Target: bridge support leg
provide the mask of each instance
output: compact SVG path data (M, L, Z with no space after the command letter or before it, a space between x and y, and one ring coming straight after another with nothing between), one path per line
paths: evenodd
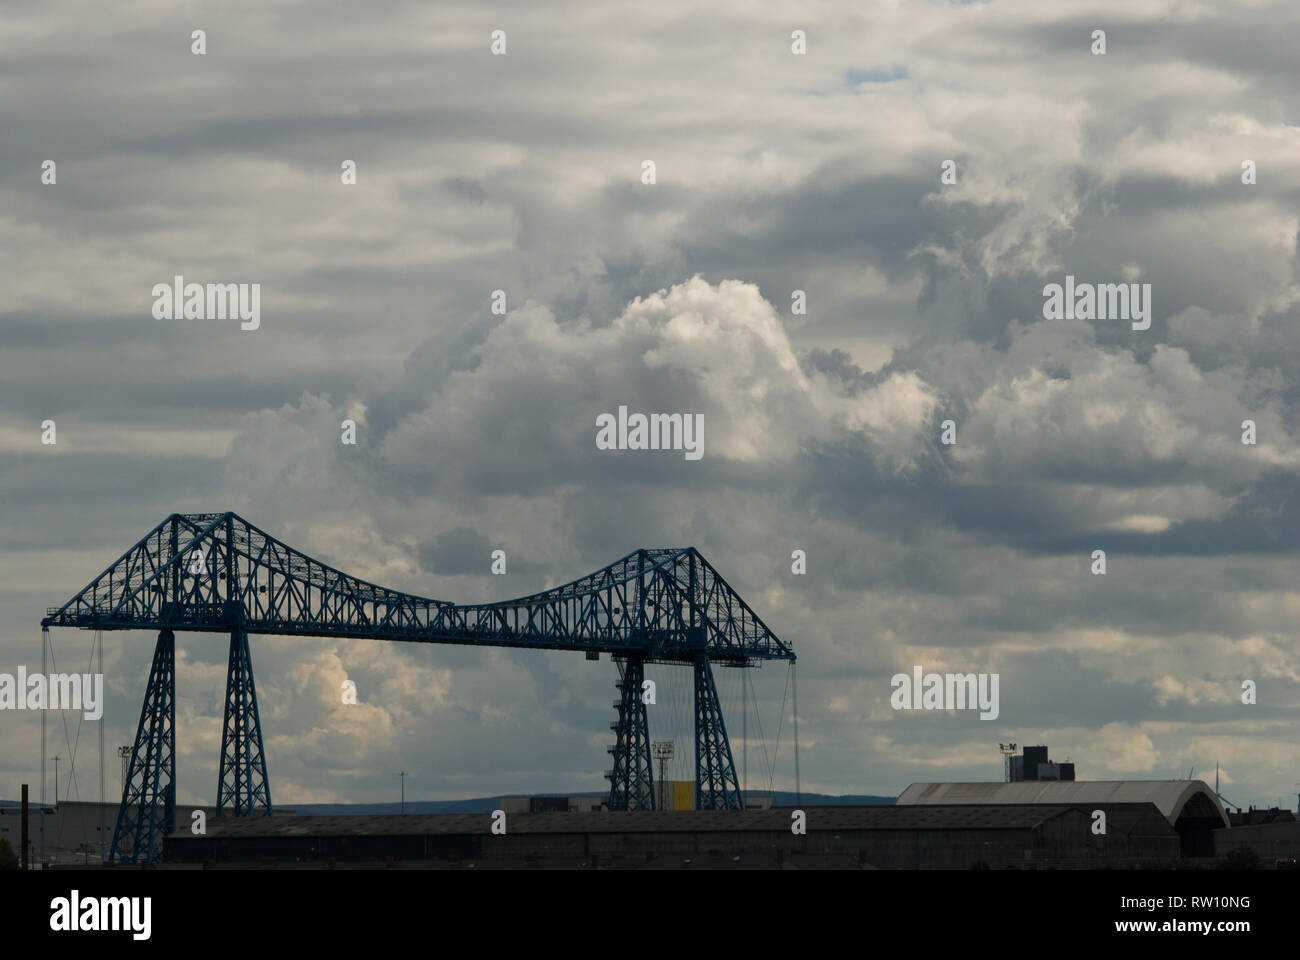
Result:
M162 838L175 830L175 640L173 630L165 629L158 636L109 856L115 862L160 862L162 858Z
M644 660L641 656L615 657L620 676L618 687L622 695L617 703L618 719L610 725L616 733L616 743L608 749L613 756L613 769L608 775L611 780L611 790L608 804L609 810L654 810L655 804L646 706L643 698Z
M251 815L260 809L269 816L272 809L247 631L240 627L231 629L231 635L216 815L223 816L228 806L235 816Z
M696 809L743 809L743 804L709 658L706 652L697 652L694 661L695 688Z

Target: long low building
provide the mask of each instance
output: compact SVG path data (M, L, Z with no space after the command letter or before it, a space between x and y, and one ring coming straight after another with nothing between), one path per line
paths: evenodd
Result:
M43 808L37 803L30 804L28 831L32 863L48 862L53 865L98 863L109 855L120 808L120 804L65 800L57 804L48 804ZM0 838L6 839L17 854L21 845L20 806L3 804L0 808ZM215 818L215 808L210 806L179 805L176 809L176 825L190 824L193 811L202 810L208 819ZM292 811L278 811L276 815L291 815Z
M1200 780L1168 780L1164 781L1042 781L913 783L895 801L901 806L948 805L957 804L983 806L989 805L1064 804L1079 808L1102 808L1110 804L1153 804L1180 836L1180 854L1184 857L1207 857L1215 854L1214 830L1230 827L1228 815L1210 787Z
M493 833L493 818L486 815L411 815L405 816L248 818L209 820L204 837L183 830L165 839L166 860L221 863L403 861L429 864L479 862L484 865L607 866L683 865L683 861L757 867L866 867L905 869L1035 868L1051 864L1085 867L1116 861L1153 864L1171 862L1179 856L1179 835L1152 803L1101 804L1109 822L1106 836L1091 831L1091 811L1063 804L810 807L803 810L807 833L793 834L794 813L792 809L622 813L600 812L506 814L503 833Z
M1253 851L1263 867L1283 867L1289 869L1300 869L1300 822L1292 820L1241 826L1215 831L1214 835L1216 855L1227 858L1235 851L1244 848Z

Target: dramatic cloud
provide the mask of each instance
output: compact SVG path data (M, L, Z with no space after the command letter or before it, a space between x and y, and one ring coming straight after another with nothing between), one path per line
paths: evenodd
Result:
M0 253L8 267L0 317L0 672L39 661L37 622L170 512L232 509L299 548L369 580L448 600L502 599L572 580L641 546L696 545L798 655L804 789L895 794L914 779L999 777L998 739L1047 743L1085 778L1179 776L1222 760L1234 803L1274 803L1293 789L1300 678L1293 664L1300 599L1300 235L1295 4L1120 0L1091 3L742 4L653 4L631 21L619 6L380 2L363 6L234 2L178 15L173 4L140 0L111 15L86 2L4 9L6 137L0 138ZM518 651L254 637L253 648L276 802L393 799L403 769L409 794L436 798L604 788L614 675L609 662ZM226 659L222 638L182 635L179 656L180 800L213 799ZM780 667L719 672L737 753L741 674L752 674L764 729L749 717L750 786L793 787L788 676ZM1001 674L1000 718L890 710L889 676L913 667ZM236 320L153 320L150 289L180 274L192 282L261 283L261 329L244 333ZM704 455L596 448L596 418L619 410L702 415ZM1044 318L1044 286L1079 282L1151 284L1152 323ZM153 638L107 637L107 743L130 742ZM39 717L0 713L0 798L39 776ZM665 668L666 709L650 717L654 734L690 738L688 686ZM87 637L57 634L60 657L84 659ZM489 53L493 29L508 32L507 56ZM808 54L791 54L791 30L807 31ZM355 708L338 698L345 678L358 684ZM207 30L207 54L189 52L195 28ZM1091 54L1093 30L1107 30L1107 54ZM1242 681L1258 683L1258 703L1241 703ZM507 574L490 573L492 551L505 551ZM791 573L792 551L806 551L807 574ZM57 444L41 443L44 420L57 422Z

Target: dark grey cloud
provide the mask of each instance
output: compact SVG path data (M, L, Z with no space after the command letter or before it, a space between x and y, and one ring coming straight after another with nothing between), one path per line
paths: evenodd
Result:
M1298 678L1293 664L1300 411L1298 228L1293 3L1172 13L1156 0L1109 11L1023 1L815 10L778 5L700 24L696 9L660 4L631 25L618 9L384 2L362 8L231 5L185 13L146 3L109 18L88 4L3 12L0 254L9 267L0 318L0 669L33 658L35 623L172 510L233 510L312 554L374 581L449 600L500 600L573 579L640 546L697 545L799 655L805 788L888 793L915 779L998 776L997 738L1048 742L1089 776L1168 776L1224 758L1243 804L1288 790ZM602 788L612 668L528 652L259 638L254 648L277 794L291 801L387 798L395 769L414 770L427 796ZM916 663L1003 671L1003 718L899 716L888 708L889 675ZM224 644L185 639L182 798L204 799L216 769L198 743L217 734ZM179 272L191 280L263 283L263 329L151 319L149 289ZM597 451L594 418L618 407L705 414L705 459ZM1090 282L1151 282L1153 326L1044 320L1042 287L1069 274ZM153 638L127 633L109 640L109 742L129 740ZM29 718L0 718L0 733L25 745L0 761L0 797L38 766ZM759 700L774 731L786 678L781 667L758 671ZM334 692L344 675L357 681L365 708L340 716ZM1243 676L1261 680L1257 709L1228 696ZM791 22L809 30L809 56L789 55ZM209 31L206 58L188 54L193 27ZM489 31L509 32L507 57L487 53ZM59 422L57 449L38 444L45 417ZM1093 28L1108 30L1107 57L1087 53ZM507 550L509 575L486 572L495 548ZM358 421L357 446L338 443L342 419ZM40 185L42 160L58 161L58 185ZM1258 421L1258 445L1238 442L1245 417ZM356 187L338 182L343 159L358 162ZM1239 183L1244 158L1258 161L1258 184ZM939 184L942 160L957 161L958 184ZM1087 569L1096 548L1109 555L1105 578ZM793 289L808 292L808 315L790 313ZM794 549L808 552L808 575L790 574ZM641 160L657 161L658 183L640 183ZM507 291L507 317L489 311L494 289ZM938 442L947 418L957 422L957 446Z

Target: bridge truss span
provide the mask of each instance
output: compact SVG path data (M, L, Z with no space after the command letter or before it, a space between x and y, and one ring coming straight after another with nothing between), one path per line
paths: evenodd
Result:
M460 605L389 589L350 575L290 547L232 513L173 514L149 532L68 602L48 609L41 626L159 632L110 857L125 860L160 860L162 835L175 824L174 631L228 632L231 642L216 815L271 814L271 802L248 636L293 635L580 651L593 660L606 653L616 659L619 677L609 807L621 810L653 809L655 803L646 712L640 689L646 663L691 664L695 676L696 808L735 809L743 806L712 672L713 661L740 667L768 660L795 661L795 655L694 547L640 549L591 574L564 585L509 601Z
M441 614L447 630L434 639L508 646L525 646L637 655L647 662L693 663L697 651L706 650L710 659L743 664L756 659L794 659L791 649L779 640L695 548L638 550L595 573L561 587L509 601L452 607Z
M249 633L415 639L433 630L441 611L453 605L396 591L356 578L307 556L230 513L173 515L156 527L62 607L50 609L41 625L103 629L171 629L223 632L240 623Z

